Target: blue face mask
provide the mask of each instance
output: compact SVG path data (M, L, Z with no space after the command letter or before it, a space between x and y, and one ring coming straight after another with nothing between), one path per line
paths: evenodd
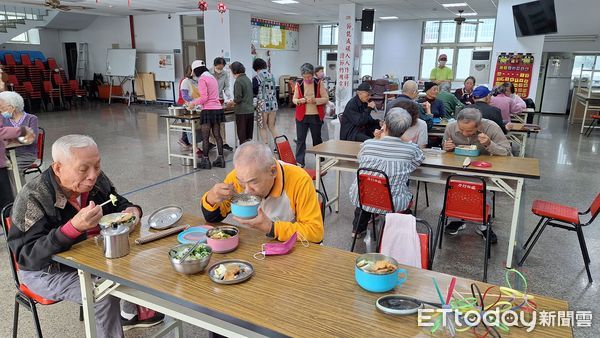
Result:
M8 119L12 118L12 113L8 112L3 112L1 113L3 117Z

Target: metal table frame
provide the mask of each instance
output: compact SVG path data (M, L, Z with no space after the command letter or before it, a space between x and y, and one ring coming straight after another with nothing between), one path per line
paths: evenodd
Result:
M7 150L9 154L10 168L12 170L15 186L17 193L22 189L22 184L16 156L16 151L15 149L22 146L26 146L26 144L11 143L6 146L6 150Z
M180 158L192 159L193 163L193 168L197 168L198 160L196 156L196 153L198 149L196 135L195 131L198 125L196 121L200 119L200 114L194 114L192 115L180 115L176 116L168 115L162 115L160 116L166 119L167 135L167 148L168 164L172 165L171 157ZM190 132L192 136L192 151L191 155L180 154L172 153L170 141L171 137L171 132ZM179 122L180 118L190 122Z

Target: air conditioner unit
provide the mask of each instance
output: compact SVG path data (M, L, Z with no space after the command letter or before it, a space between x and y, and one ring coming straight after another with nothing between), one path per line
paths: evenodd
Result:
M472 53L472 58L470 68L469 75L475 77L476 81L476 84L484 84L489 82L490 71L491 63L490 61L491 57L491 51L480 51L474 50Z
M331 82L335 82L337 79L337 53L327 53L326 55L325 76L329 78Z

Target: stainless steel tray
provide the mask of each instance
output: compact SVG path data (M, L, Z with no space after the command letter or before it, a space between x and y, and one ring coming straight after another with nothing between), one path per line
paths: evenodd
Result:
M148 220L148 224L151 228L159 230L167 229L177 223L181 218L183 214L183 209L178 206L171 205L163 207L155 211L149 216Z

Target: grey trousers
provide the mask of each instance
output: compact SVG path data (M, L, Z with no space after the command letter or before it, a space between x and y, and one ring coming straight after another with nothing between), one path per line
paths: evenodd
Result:
M54 271L57 269L49 269L49 271L19 271L21 282L25 284L31 290L37 294L47 299L74 302L80 304L82 303L79 277L77 271ZM98 337L117 338L124 337L120 315L120 306L118 298L109 295L95 303L96 330ZM137 309L136 305L128 302L122 301L123 311L127 313L137 313Z

